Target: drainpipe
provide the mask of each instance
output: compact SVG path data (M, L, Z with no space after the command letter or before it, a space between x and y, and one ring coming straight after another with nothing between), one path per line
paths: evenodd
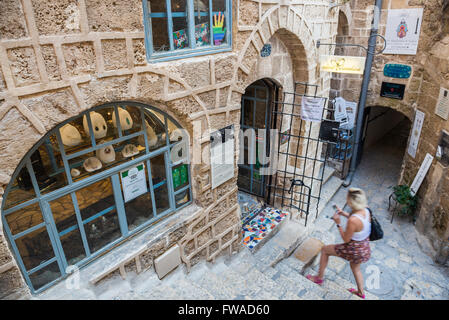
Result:
M350 171L348 176L342 186L347 187L351 184L357 166L358 154L361 142L365 109L372 67L375 51L377 39L376 35L378 32L378 28L382 5L382 0L376 0L373 19L368 46L367 57L365 65L364 74L358 108L357 115L357 120L355 132L355 137L353 153L350 165Z

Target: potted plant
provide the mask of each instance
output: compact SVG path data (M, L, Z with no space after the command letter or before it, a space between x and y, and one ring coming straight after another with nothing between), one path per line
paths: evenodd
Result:
M417 206L417 196L412 194L410 187L407 185L398 185L393 188L393 192L395 200L399 204L397 208L397 213L402 216L409 215L413 215Z

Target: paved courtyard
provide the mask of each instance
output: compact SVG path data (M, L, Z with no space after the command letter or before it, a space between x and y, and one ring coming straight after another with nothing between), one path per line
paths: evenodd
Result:
M351 186L363 188L367 193L369 204L384 229L384 239L371 243L372 257L362 268L365 278L371 277L371 285L376 286L374 277L377 271L380 271L379 287L368 290L382 299L449 299L449 268L435 264L421 249L429 246L427 240L418 234L414 226L411 218L394 216L394 222L390 224L391 214L388 210L388 197L391 193L398 180L408 133L399 126L385 138L366 150L352 182ZM332 258L335 265L334 270L342 277L355 283L348 263L343 263L340 258ZM332 215L331 205L335 203L341 206L345 203L347 188L342 187L329 203L321 215ZM335 225L331 230L336 242L340 242L341 238ZM341 260L340 263L334 260Z

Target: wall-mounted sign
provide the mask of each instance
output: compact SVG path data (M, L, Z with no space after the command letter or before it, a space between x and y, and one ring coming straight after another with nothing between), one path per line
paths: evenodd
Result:
M385 35L386 41L386 48L383 53L386 54L392 54L415 55L417 51L419 41L423 12L423 8L416 8L412 9L388 9L388 15Z
M440 89L440 93L438 101L435 110L435 114L446 120L448 120L449 114L449 89L441 88Z
M427 153L425 158L413 182L410 188L411 190L412 195L415 195L418 191L433 161L434 157Z
M406 79L410 78L412 71L412 67L408 65L398 64L386 64L384 68L384 76L393 78Z
M232 125L212 133L210 138L211 144L210 150L211 172L211 183L213 189L219 186L230 179L234 177L235 140L234 133L234 126Z
M348 116L348 123L347 127L342 127L345 129L346 129L350 130L354 128L356 115L357 109L358 104L355 102L346 101L346 112Z
M261 57L267 57L271 55L272 48L271 44L265 44L261 50Z
M365 65L366 57L346 56L325 55L321 55L320 58L321 71L350 74L363 74Z
M339 131L340 123L336 121L326 119L322 121L319 134L319 138L324 141L335 143L338 141L338 135Z
M438 146L437 155L438 160L444 165L442 166L449 166L449 133L443 130L440 139Z
M424 113L418 110L417 109L416 113L413 127L409 144L408 151L409 155L415 158L419 142L421 132L424 121L425 115Z
M395 99L402 100L404 96L406 86L402 84L391 83L387 82L382 82L382 84L380 96L383 97Z
M307 121L317 122L321 122L323 114L325 100L324 98L316 97L318 98L311 97L307 97L303 96L302 98L301 115L301 119Z
M145 166L143 162L133 167L120 172L120 175L123 189L124 201L127 202L147 192L148 192L147 183L146 184Z

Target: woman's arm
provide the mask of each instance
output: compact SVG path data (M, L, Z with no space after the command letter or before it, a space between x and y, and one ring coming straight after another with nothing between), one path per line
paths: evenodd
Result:
M352 237L355 232L357 228L356 222L352 219L349 219L347 225L346 224L346 229L344 232L342 227L339 228L340 234L344 242L347 243L351 241Z
M333 217L334 221L340 226L338 228L341 236L344 242L346 243L350 242L353 235L357 228L357 225L359 221L357 221L353 218L354 219L349 219L346 228L345 232L340 224L341 222L340 217L338 213L335 213Z

